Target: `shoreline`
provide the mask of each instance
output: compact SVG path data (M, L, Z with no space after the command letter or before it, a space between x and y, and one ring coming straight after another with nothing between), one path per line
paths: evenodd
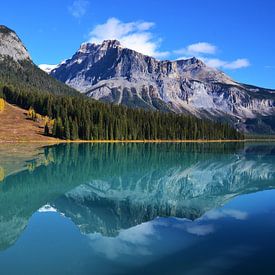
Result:
M230 139L222 140L205 140L201 139L195 140L61 140L55 139L57 140L41 141L36 140L16 141L7 141L9 140L0 141L0 145L3 144L24 144L31 143L46 144L50 144L73 143L220 143L241 142L275 142L275 141L274 137L273 139L254 139L232 140L228 140Z

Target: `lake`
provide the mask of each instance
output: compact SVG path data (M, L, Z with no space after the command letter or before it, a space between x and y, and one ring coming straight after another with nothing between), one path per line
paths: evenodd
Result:
M0 145L0 274L187 274L275 274L275 234L275 143L241 143L102 143L62 144L51 146L29 145Z

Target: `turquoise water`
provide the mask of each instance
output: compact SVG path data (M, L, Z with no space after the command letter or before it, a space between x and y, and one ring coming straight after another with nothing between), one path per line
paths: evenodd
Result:
M8 160L0 146L0 170L2 177L0 184L0 274L260 274L275 274L275 232L275 144L249 144L237 143L215 144L199 144L195 143L181 144L165 143L163 144L70 144L45 147L37 149L34 154L22 157L21 150L32 151L26 146L15 150L8 148L13 154Z

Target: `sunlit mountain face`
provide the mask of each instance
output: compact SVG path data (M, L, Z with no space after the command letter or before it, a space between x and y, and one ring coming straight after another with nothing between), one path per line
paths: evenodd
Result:
M267 273L272 269L266 258L259 257L259 253L269 253L266 257L274 254L271 249L273 244L271 233L275 226L272 217L275 212L274 195L275 179L275 144L251 144L239 143L180 143L82 144L62 144L54 146L37 146L31 147L18 146L13 150L0 146L0 156L6 156L6 150L15 153L8 158L1 158L0 207L0 259L1 269L12 274L18 274L23 270L29 274L34 274L45 267L44 274L60 272L64 272L64 266L71 272L85 274L93 270L103 274L138 273L145 268L147 274L154 272L161 274L169 274L168 266L173 265L179 273L183 270L193 272L192 258L202 267L202 273L216 271L216 268L201 261L206 257L209 261L234 262L233 269L241 257L243 266L238 269L239 275L247 260L254 262L254 268L265 266ZM14 256L23 260L17 266L9 265Z
M50 75L92 98L100 101L120 105L125 105L131 108L140 108L193 115L197 117L228 122L236 128L244 132L263 134L270 134L274 133L275 96L274 91L250 85L240 83L221 71L209 66L201 60L196 57L172 61L166 60L159 60L122 46L118 40L105 40L101 44L87 43L82 44L78 51L70 58L64 61L50 71Z

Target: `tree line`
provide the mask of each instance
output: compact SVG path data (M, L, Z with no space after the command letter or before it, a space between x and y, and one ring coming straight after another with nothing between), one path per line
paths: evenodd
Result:
M25 109L33 108L35 112L54 120L53 124L46 123L45 128L45 134L59 138L69 140L76 140L78 139L89 140L164 140L229 139L243 139L243 135L227 124L206 120L202 120L192 116L139 109L134 109L116 105L103 103L83 96L65 95L56 95L48 92L30 91L25 87L16 87L9 85L3 85L0 89L0 94L9 102L17 105Z

